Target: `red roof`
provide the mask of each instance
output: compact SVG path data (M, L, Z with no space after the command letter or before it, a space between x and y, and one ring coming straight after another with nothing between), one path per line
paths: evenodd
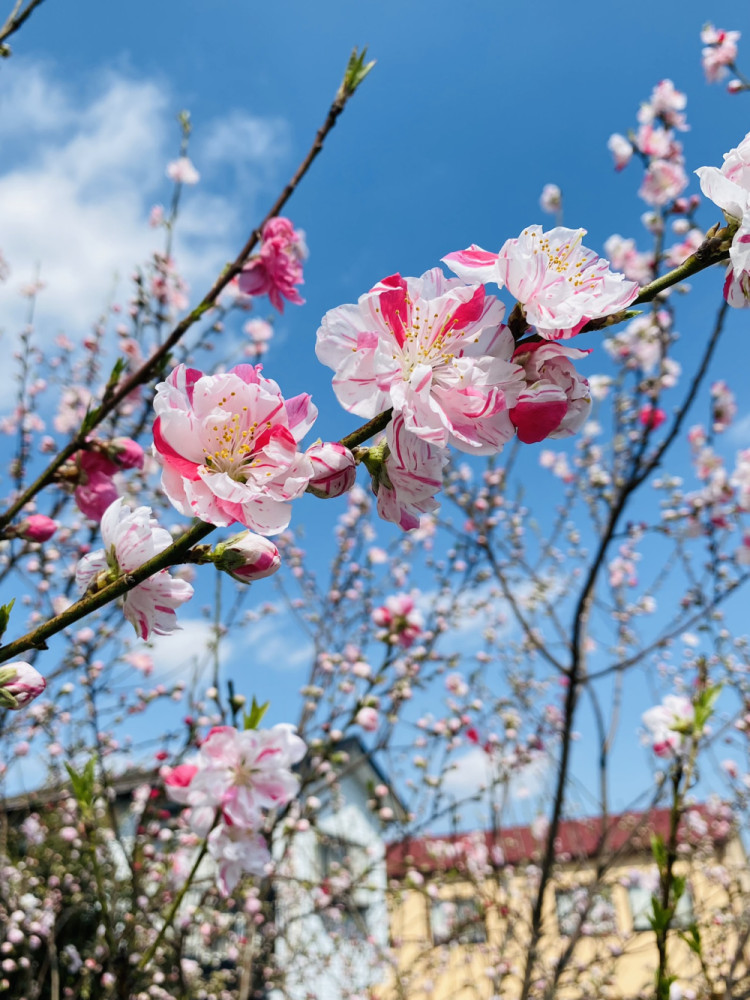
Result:
M386 857L389 878L402 878L410 868L425 874L461 868L473 845L486 848L489 860L497 865L509 865L540 860L546 840L536 840L529 825L489 831L405 839L387 846ZM655 832L666 840L669 834L670 810L663 808L644 812L631 811L609 817L607 824L606 856L621 850L624 855L650 852L650 837ZM556 845L557 861L575 861L594 857L598 851L602 832L601 816L578 820L565 820L560 823ZM726 842L731 832L731 826L723 809L713 810L703 804L691 807L685 814L697 813L706 825L708 833L716 845ZM680 840L690 842L700 839L701 831L684 816L680 828Z

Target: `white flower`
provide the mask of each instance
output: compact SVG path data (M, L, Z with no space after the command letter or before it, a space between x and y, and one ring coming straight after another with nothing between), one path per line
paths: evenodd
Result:
M133 510L120 498L109 506L102 517L101 532L105 548L86 555L79 561L76 571L76 582L82 592L102 573L118 575L132 572L173 544L169 531L158 526L148 507L139 507ZM165 636L178 628L174 609L193 597L193 588L187 581L172 578L165 568L127 592L124 599L124 613L140 638L147 639L151 632Z
M200 179L200 175L189 158L184 156L170 162L167 166L166 171L167 177L176 183L188 185L195 185Z

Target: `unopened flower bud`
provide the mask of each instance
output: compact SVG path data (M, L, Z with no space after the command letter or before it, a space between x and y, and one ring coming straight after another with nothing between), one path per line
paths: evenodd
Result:
M46 541L52 537L58 528L58 523L48 516L41 514L33 514L28 516L21 522L12 529L17 536L29 541L38 542L42 542Z
M17 661L0 667L0 707L15 710L23 708L42 693L46 686L46 681L34 667L23 661Z
M318 441L309 448L305 454L312 462L314 473L309 483L309 491L320 498L335 498L352 489L356 479L356 462L351 451L339 443Z
M118 437L113 439L107 444L106 449L108 455L121 469L142 469L144 462L144 452L142 447L133 439L126 437Z
M743 83L739 79L735 78L728 82L727 87L727 91L731 94L735 94L740 92L745 89Z
M247 531L232 537L216 546L213 553L213 561L217 568L227 573L239 582L248 583L270 576L278 570L281 564L281 559L278 549L270 540L251 531Z
M376 709L370 706L365 706L358 711L353 721L367 732L373 732L378 728L379 722L379 715Z

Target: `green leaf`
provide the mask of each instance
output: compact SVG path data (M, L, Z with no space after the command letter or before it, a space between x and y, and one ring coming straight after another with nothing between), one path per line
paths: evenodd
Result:
M113 367L107 382L104 393L104 397L105 399L113 393L119 381L122 374L126 368L126 363L124 358L118 357Z
M99 407L90 405L89 406L83 419L79 433L82 436L84 436L97 425L99 414Z
M687 930L679 935L681 938L694 953L700 957L702 952L702 943L699 929L695 923L692 923Z
M260 705L257 702L255 696L253 696L252 703L250 711L244 713L244 730L254 730L258 728L270 705L270 700Z
M10 614L15 602L15 599L11 599L11 601L7 604L0 606L0 639L8 627Z
M359 54L356 47L353 49L349 59L340 90L345 97L350 97L356 90L375 65L375 60L365 63L367 52L366 45Z
M649 917L649 922L652 928L656 933L668 929L671 919L673 911L671 907L663 907L656 896L651 896L652 906L652 913Z
M723 687L720 683L709 687L700 692L695 701L695 732L699 735L713 713L714 707Z
M686 886L686 878L683 876L673 876L672 887L674 905L675 905L684 894Z
M76 771L69 763L65 762L65 766L69 775L74 795L83 812L89 812L93 804L95 783L95 758L92 757L80 772Z
M651 847L653 856L661 873L667 867L667 852L665 843L663 837L654 833L651 837Z

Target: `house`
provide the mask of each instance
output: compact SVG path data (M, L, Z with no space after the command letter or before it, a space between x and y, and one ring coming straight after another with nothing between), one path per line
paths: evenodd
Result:
M529 942L531 910L536 894L546 831L524 826L486 832L405 840L389 845L386 856L389 882L392 964L389 976L376 993L379 1000L485 1000L518 996ZM652 835L669 836L670 811L666 809L560 823L554 878L543 898L539 965L533 996L609 998L653 996L654 974L658 964L655 936L650 926L651 896L658 883L651 847ZM677 905L669 941L670 969L685 986L701 978L701 964L682 936L691 938L693 925L700 928L703 958L711 979L711 988L696 996L737 997L731 986L749 982L750 889L744 847L719 803L689 808L680 826L676 873L685 878L685 890ZM599 850L603 830L606 834L606 851Z
M361 992L363 997L382 976L381 955L389 946L385 850L381 810L403 818L403 808L371 754L358 738L348 738L327 748L326 758L310 754L299 764L302 792L275 824L270 847L277 866L273 877L258 882L254 908L213 907L213 919L174 921L183 927L180 953L195 977L207 980L215 974L240 996L285 1000L347 1000ZM170 845L169 832L181 807L164 799L156 771L129 771L109 781L108 808L102 795L96 817L106 832L110 862L104 874L110 903L124 919L134 905L129 885L142 865L144 839ZM30 816L42 823L57 812L75 813L69 786L44 789L0 802L0 828L21 830ZM180 914L200 905L206 890L215 886L216 876L211 857L203 858L193 886L182 901ZM195 856L194 849L174 872L173 891L177 891ZM139 882L143 899L157 888ZM83 901L85 911L95 913L94 901ZM275 928L272 936L262 933L267 925ZM43 947L36 957L44 964ZM5 936L0 925L0 948ZM82 953L87 942L78 941ZM275 971L267 977L266 966ZM315 809L306 807L315 799Z

